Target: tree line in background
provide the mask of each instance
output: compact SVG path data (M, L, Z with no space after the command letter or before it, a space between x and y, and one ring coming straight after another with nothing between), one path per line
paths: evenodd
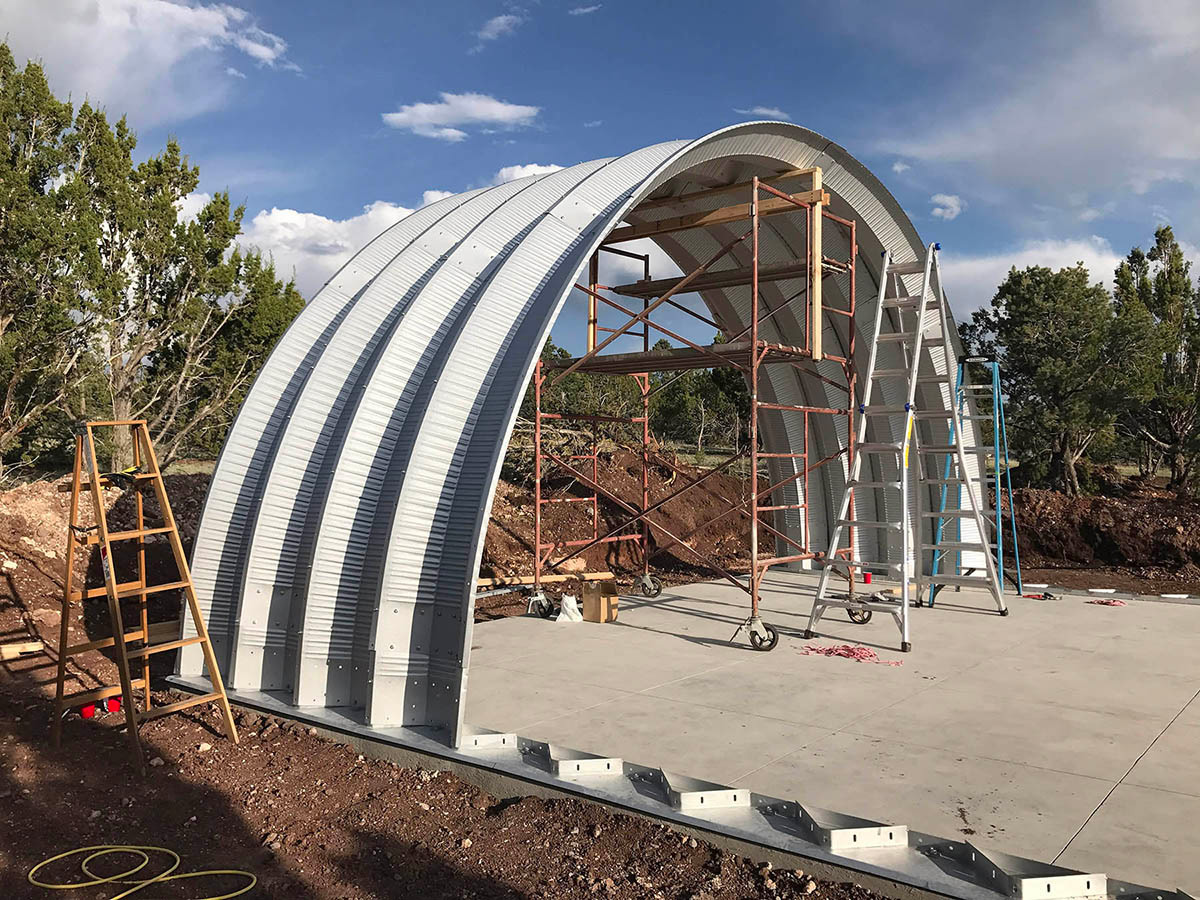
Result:
M192 217L180 212L200 176L172 139L160 153L135 163L136 139L123 118L112 125L101 110L56 99L36 62L19 69L6 44L0 43L0 128L7 143L0 157L0 477L6 468L55 469L69 462L75 423L83 419L147 418L164 464L183 454L214 457L258 368L304 303L292 282L283 283L262 253L238 247L244 208L232 208L228 193L217 193ZM1094 465L1125 461L1147 475L1166 467L1170 488L1189 491L1200 476L1200 291L1171 227L1163 225L1149 251L1134 248L1116 270L1111 294L1081 264L1056 271L1038 265L1010 272L990 303L959 327L968 353L997 359L1003 374L1011 450L1021 482L1080 493ZM738 452L747 440L749 399L744 379L733 368L653 374L650 421L657 438L696 452ZM641 415L641 394L633 378L571 375L546 390L544 408L616 416ZM105 451L116 469L130 463L130 448L119 434ZM608 424L600 430L609 443L635 443L641 436ZM542 354L548 362L570 356L550 341ZM526 421L533 416L531 391L521 409ZM587 426L573 429L576 437L591 438Z
M702 462L709 453L735 453L744 447L749 431L749 392L742 374L730 367L651 373L649 380L649 418L653 439L690 453ZM557 382L553 363L574 358L567 350L548 339L542 353L547 379L543 392L543 412L632 418L642 416L642 390L634 378L624 375L571 374ZM596 425L595 434L606 447L641 446L640 424L604 422ZM594 431L589 423L568 420L551 423L558 437L575 436L565 442L578 450L591 441ZM532 423L535 405L532 385L526 390L519 416L523 422ZM510 460L508 474L529 477L527 467ZM672 346L665 338L654 345L653 350L668 350ZM716 333L713 343L724 343L725 335Z
M158 154L135 163L136 139L123 117L113 125L102 111L85 102L78 109L54 96L38 63L19 68L6 44L0 44L0 128L7 143L0 157L0 475L6 466L56 467L70 459L74 425L79 420L147 418L163 464L184 453L215 455L247 388L270 348L304 304L293 284L279 281L269 260L237 246L244 208L232 208L228 193L214 195L191 219L181 215L181 203L198 185L199 174L173 140ZM128 434L114 429L114 445L105 448L117 469L131 462Z
M1075 495L1087 491L1089 470L1099 464L1132 463L1143 476L1167 470L1169 489L1189 492L1200 472L1200 285L1193 284L1189 264L1170 226L1162 225L1156 229L1154 245L1147 251L1134 247L1115 270L1112 293L1094 281L1082 263L1056 271L1038 266L1012 270L989 304L959 326L968 354L997 359L1002 373L1010 449L1019 467L1013 473L1022 483L1056 488Z
M1170 226L1161 225L1148 252L1135 246L1114 272L1112 293L1093 278L1082 263L1056 271L1040 266L1012 269L989 304L959 326L967 355L997 360L1001 368L1011 457L1017 482L1077 494L1089 490L1091 473L1097 465L1132 463L1143 476L1166 470L1169 489L1190 492L1200 478L1200 285L1193 283L1190 264ZM736 370L717 368L651 375L650 423L656 438L693 451L703 460L706 451L737 452L747 440L749 397L743 377ZM632 378L573 374L545 390L544 409L616 416L640 415L640 391ZM640 438L626 427L606 425L599 432L611 442L633 444ZM568 352L549 341L543 360L568 359ZM521 417L533 418L532 390L526 394ZM660 340L655 350L671 346Z

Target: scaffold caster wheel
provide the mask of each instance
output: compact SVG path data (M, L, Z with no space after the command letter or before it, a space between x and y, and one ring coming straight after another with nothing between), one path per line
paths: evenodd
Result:
M848 608L847 613L850 621L856 624L864 625L870 622L872 617L872 611L869 609L862 609Z
M554 610L553 603L544 595L540 594L531 599L530 606L532 611L541 618L548 619L552 617Z
M649 575L644 575L640 580L642 595L648 598L654 598L660 595L663 589L663 585L661 581L658 577Z
M751 627L749 634L750 642L755 650L766 652L771 650L777 645L779 638L778 632L773 626L763 623L762 627L766 632L765 638L759 634Z
M910 642L901 642L901 651L906 653L911 652L912 646Z

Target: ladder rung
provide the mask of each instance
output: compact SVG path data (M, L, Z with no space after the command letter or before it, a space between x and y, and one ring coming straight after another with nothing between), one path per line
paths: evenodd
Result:
M899 297L885 298L882 304L882 308L915 308L919 306L921 302L921 298L914 295L904 295ZM925 303L929 306L937 306L937 301L932 298L926 298Z
M876 369L871 372L870 378L909 378L911 374L911 370L906 368L902 369L893 368L891 369ZM919 383L947 383L951 381L951 376L948 374L943 375L939 374L918 376L916 380Z
M959 518L974 517L975 514L969 510L946 510L930 512L926 512L922 514L925 518Z
M129 582L121 583L116 586L116 594L118 598L163 592L183 588L188 585L189 581L178 581L154 585L143 585L139 582ZM80 592L72 591L70 597L71 601L107 596L107 587L90 588L81 596Z
M203 636L194 636L194 637L156 644L126 652L128 659L136 659L154 654L200 643L205 640Z
M151 709L152 710L135 712L137 721L142 722L195 706L221 699L222 695L218 692L213 692Z
M893 601L884 601L838 599L830 599L818 597L815 602L821 607L869 610L891 613L897 612L900 608L900 598L898 597Z
M118 597L134 596L142 594L149 594L162 592L184 588L190 585L188 581L184 580L153 585L132 587L118 593Z
M893 262L888 267L887 274L894 275L924 274L925 264L924 260L916 260L911 262L899 263Z
M924 453L940 453L944 454L955 453L959 450L956 446L950 446L942 445L938 446L923 447L919 448L919 452ZM983 453L994 452L992 447L984 446L977 446L963 445L963 452L973 453Z
M102 487L106 487L115 485L119 485L127 479L137 481L151 480L160 477L155 473L138 473L125 476L121 476L116 479L111 479L105 475L101 475L99 481ZM90 490L91 486L91 480L81 482L81 490Z
M920 410L914 412L914 416L919 419L940 418L950 418L954 415L952 410Z
M109 637L75 645L68 646L63 655L69 657L93 650L106 648L115 645L115 637ZM139 628L125 633L125 644L144 639L143 630Z
M865 453L876 453L891 452L896 453L901 450L901 444L864 442L855 447L856 452Z
M173 530L169 527L159 527L155 528L109 533L109 542L113 542L133 539L141 537L167 533ZM89 535L84 544L91 545L100 543L100 539L98 535Z
M978 542L958 542L944 541L940 544L922 544L921 549L926 550L963 551L973 551L982 552L987 549L996 549L996 544L985 544Z
M141 627L125 632L125 644L148 640L152 641L160 639L164 636L170 638L179 633L181 622L177 619L161 622L151 623L149 627L149 635L144 635ZM109 637L67 647L65 655L69 657L95 649L102 649L115 645L115 638Z
M838 566L850 568L858 568L895 571L900 569L900 563L891 563L874 561L852 560L847 560L840 558L822 560L826 566Z
M966 485L968 482L964 479L956 479L951 478L947 479L921 479L920 484L948 485Z
M890 488L898 490L901 489L901 482L897 481L861 481L851 480L848 484L849 487L856 488Z
M965 585L977 585L985 587L990 587L990 582L986 576L969 576L946 574L923 576L922 581L928 584Z
M118 685L112 685L87 692L63 696L63 706L66 707L79 705L79 706L122 694L122 687ZM144 677L131 679L131 688L146 688L146 681Z
M963 420L989 420L993 419L993 416L989 415L963 415L959 417Z
M901 415L908 411L903 406L872 404L859 407L860 414L871 415L880 415L884 414Z
M848 527L856 527L886 529L899 531L901 527L900 523L863 520L838 520L834 525Z
M916 332L896 332L894 333L883 333L878 336L878 342L883 343L907 341L914 340L917 336Z
M97 587L88 589L82 592L76 591L71 592L69 598L72 602L84 599L90 599L98 597L103 597L107 595L107 587ZM140 587L140 582L125 582L117 584L118 595L121 596L121 591L132 588Z

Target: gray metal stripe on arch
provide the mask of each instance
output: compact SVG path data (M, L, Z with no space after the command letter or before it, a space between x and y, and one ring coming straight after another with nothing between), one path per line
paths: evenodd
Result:
M294 706L357 708L370 727L429 726L456 745L462 733L475 583L491 502L517 409L543 343L587 260L615 225L648 220L633 211L642 200L812 165L821 166L833 213L858 220L858 348L869 334L882 250L913 260L923 251L917 232L882 185L841 148L809 130L785 123L752 123L723 129L696 141L674 141L441 201L412 214L368 245L315 297L275 349L238 415L213 476L193 556L197 591L230 686L239 691L267 691ZM785 366L765 367L764 395L783 404L845 406L846 396ZM824 547L846 475L844 466L826 465L810 478L811 544ZM737 234L730 226L675 233L659 245L686 272ZM744 286L702 294L715 320L730 334L748 325L750 290ZM782 217L763 224L760 259L792 259L803 252L803 236ZM789 453L803 441L801 415L776 411L762 421L766 450ZM813 420L813 452L825 455L846 445L845 423L817 415ZM802 322L783 312L763 328L767 340L802 344ZM179 663L182 676L202 674L200 654L185 651ZM879 419L872 439L897 439L898 420ZM800 540L800 518L781 515L776 525ZM895 555L895 548L862 542L867 559ZM844 258L848 249L835 228L827 229L831 249ZM763 285L764 297L781 301L789 284ZM859 515L870 516L877 496L864 491ZM831 349L846 341L846 334L830 328L825 335ZM829 280L829 302L844 302L837 284ZM949 399L935 390L924 398L926 405ZM924 365L944 372L945 361L929 358Z

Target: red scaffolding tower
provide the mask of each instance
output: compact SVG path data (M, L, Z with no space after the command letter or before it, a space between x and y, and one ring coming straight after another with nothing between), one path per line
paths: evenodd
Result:
M540 361L534 374L534 597L549 611L541 590L544 579L563 580L562 565L597 545L632 542L640 556L642 593L655 597L662 584L650 571L652 557L677 547L749 595L751 612L743 624L755 649L772 650L779 632L760 618L761 580L771 567L822 558L829 550L811 547L809 520L809 473L846 456L847 467L853 458L855 391L854 345L856 222L829 213L819 167L787 171L776 176L649 201L634 209L631 218L654 209L685 206L725 193L748 192L749 202L616 228L605 240L600 250L644 262L643 280L611 287L599 283L599 253L590 260L588 285L576 285L588 298L587 353L577 358ZM653 386L650 373L719 367L739 369L750 386L748 445L716 467L695 477L655 450L650 428L650 399L667 385ZM680 277L652 280L649 256L622 249L616 244L686 230L748 221L749 226L698 267ZM575 372L633 377L641 394L640 415L610 416L543 411L544 390ZM685 534L674 534L656 515L665 505L744 459L749 463L749 496ZM641 498L624 496L602 482L597 431L602 422L640 426ZM760 367L783 364L846 393L845 407L788 405L760 400ZM750 576L747 580L689 542L703 529L735 513L749 521ZM750 285L749 326L732 330L675 300L678 294ZM760 267L759 236L762 218L777 215L804 217L805 258ZM759 415L764 410L802 415L803 447L785 452L759 451ZM547 539L543 509L553 503L591 504L591 536ZM819 459L810 458L810 416L840 416L846 418L847 445ZM560 454L546 447L544 424L555 420L582 423L592 428L589 452ZM652 319L654 312L670 307L725 333L726 343L702 345ZM763 340L760 327L787 308L804 324L802 344L791 345ZM648 473L652 464L667 467L686 482L663 498L651 502ZM592 492L586 496L546 497L545 480L551 470L568 475ZM827 317L842 318L847 332L845 357L823 352L822 335ZM844 230L850 250L845 260L828 257L822 251L823 224L827 221ZM761 283L802 280L802 288L774 309L763 301ZM845 308L822 302L822 281L839 273L847 276ZM791 460L793 472L763 487L758 476L762 460ZM738 246L749 240L750 266L714 268ZM601 531L600 497L627 514L619 524ZM800 541L780 528L775 514L797 511L801 518ZM641 352L602 353L622 335L641 338ZM786 193L771 184L802 177L812 178L810 191ZM618 327L601 327L598 313L602 304L626 317ZM839 364L842 381L819 373L812 365L822 359ZM651 330L684 346L651 351ZM801 502L780 502L775 495L796 483ZM641 300L641 311L632 310L609 294ZM764 552L759 540L762 531L775 541L775 552ZM651 527L667 540L651 551ZM854 558L852 545L833 552ZM597 577L602 572L568 577Z

